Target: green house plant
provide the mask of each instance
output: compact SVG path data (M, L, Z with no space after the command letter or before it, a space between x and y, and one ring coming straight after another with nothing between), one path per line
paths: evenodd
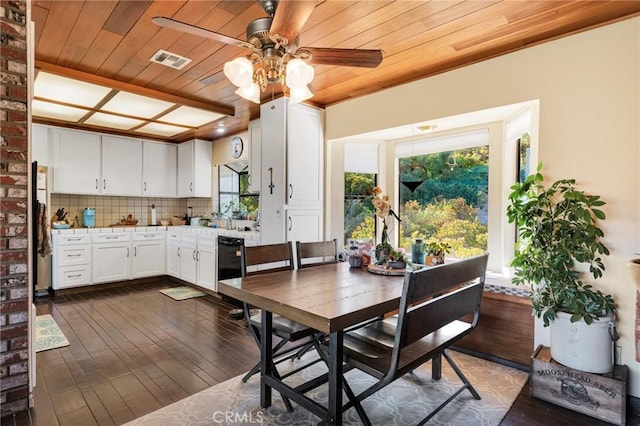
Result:
M424 243L425 257L425 265L433 265L444 264L444 256L451 251L451 245L445 242L436 241L432 241Z
M597 322L605 326L607 335L611 334L609 323L613 321L616 305L611 295L605 294L582 281L582 274L575 268L579 264L588 265L589 273L594 279L601 278L605 269L602 257L609 254L609 249L600 241L604 234L597 222L605 219L605 213L599 208L606 204L596 195L587 195L584 191L578 190L574 179L564 179L554 182L547 188L543 185L542 164L538 164L537 172L511 187L507 212L509 222L517 225L519 240L511 265L514 269L513 283L530 285L533 312L547 326L551 325L551 345L552 357L561 363L568 365L554 355L554 325L562 318L571 323L582 322L588 326ZM614 347L610 340L604 352L609 355ZM573 367L589 371L589 369Z

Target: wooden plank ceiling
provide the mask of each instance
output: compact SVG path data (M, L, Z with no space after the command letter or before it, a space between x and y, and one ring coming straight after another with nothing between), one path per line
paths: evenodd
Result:
M638 15L640 11L640 1L493 1L489 0L387 1L360 1L320 0L300 33L299 46L383 49L383 63L375 69L316 65L310 104L325 106L484 60L550 40ZM260 107L235 95L235 88L222 73L224 62L247 53L244 49L154 25L150 19L156 16L169 17L244 40L247 23L266 14L256 1L205 1L201 0L109 1L48 0L32 2L32 16L36 31L36 63L40 69L91 81L91 75L170 94L189 100L227 106L235 109L235 116L222 119L230 134L245 130L250 119L258 118ZM160 48L192 59L191 63L180 71L153 63L148 60ZM213 140L221 136L214 131L215 123L170 139L177 142L196 137ZM279 86L262 95L263 101L280 95ZM207 85L199 81L207 77Z

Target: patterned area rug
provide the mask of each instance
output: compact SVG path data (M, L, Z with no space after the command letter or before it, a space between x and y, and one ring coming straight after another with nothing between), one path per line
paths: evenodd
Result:
M201 297L207 294L188 286L181 286L177 287L160 290L159 291L175 300L179 300L178 301L192 298Z
M69 346L69 342L53 318L50 314L36 316L36 352L68 346Z
M125 426L188 426L217 424L238 425L260 424L265 425L316 425L320 419L294 403L294 412L287 412L278 393L273 393L273 405L267 410L260 409L259 394L259 376L254 374L247 383L242 383L241 375L130 422ZM529 377L527 373L508 367L452 351L450 353L481 396L482 400L475 400L467 390L461 393L429 422L429 425L498 426ZM462 384L444 359L442 379L438 381L431 379L431 364L427 363L412 373L398 380L365 400L363 406L374 425L415 425L457 389ZM287 379L293 386L327 371L323 363L319 363ZM356 370L346 373L347 380L357 393L373 382L371 377ZM327 390L326 385L307 394L326 406ZM344 413L343 421L345 425L361 425L354 408ZM280 372L286 371L285 366L291 368L312 354L308 354L300 361L280 364Z

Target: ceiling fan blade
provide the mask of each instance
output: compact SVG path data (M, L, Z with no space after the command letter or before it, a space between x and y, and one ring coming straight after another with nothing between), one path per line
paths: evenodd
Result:
M157 25L163 27L202 37L212 39L224 43L244 48L253 50L254 46L248 42L228 36L209 30L203 28L166 17L153 17L152 22Z
M373 49L352 49L302 47L296 53L304 57L304 52L309 52L312 56L308 62L311 64L324 65L349 66L357 67L374 68L378 66L382 61L382 51Z
M316 1L280 1L277 6L275 14L269 31L270 35L279 35L287 38L287 45L292 44L296 39L299 33L311 14L316 5Z

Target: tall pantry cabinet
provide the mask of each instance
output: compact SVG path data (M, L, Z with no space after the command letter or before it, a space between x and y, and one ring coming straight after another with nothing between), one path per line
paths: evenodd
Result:
M291 104L288 98L283 97L261 105L260 127L261 131L261 166L260 183L261 205L261 238L262 244L276 243L286 241L315 241L323 239L323 203L324 139L324 111L304 104Z

